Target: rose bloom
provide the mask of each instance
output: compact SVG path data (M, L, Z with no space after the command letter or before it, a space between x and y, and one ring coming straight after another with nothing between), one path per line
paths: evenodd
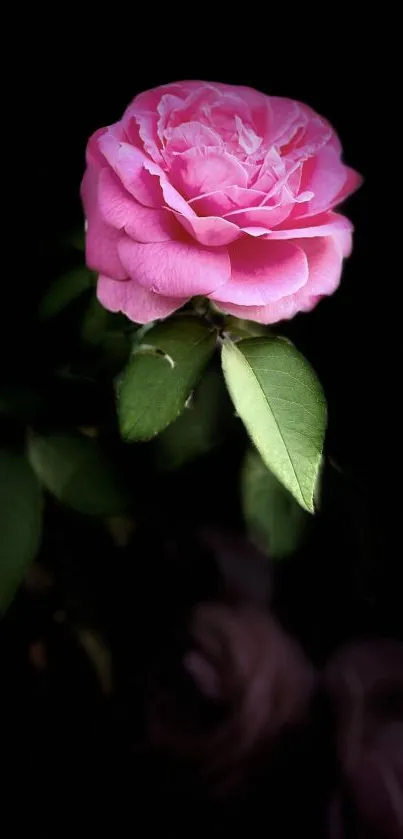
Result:
M273 323L312 309L323 296L333 293L340 282L343 258L350 254L352 225L346 218L332 210L360 185L360 176L341 161L341 145L331 125L304 104L286 98L267 96L250 88L196 81L185 81L159 87L136 96L119 122L95 132L87 146L87 165L81 189L87 223L86 256L88 266L99 274L97 297L108 310L124 312L132 321L144 323L170 315L195 295L207 296L222 312L263 323Z
M249 776L275 763L276 748L281 742L281 736L288 731L295 731L307 721L309 706L316 679L314 671L297 642L287 635L274 617L252 606L207 602L198 605L191 615L190 647L183 660L184 669L199 694L199 703L178 680L176 691L173 683L160 684L156 696L150 693L147 721L147 735L152 748L178 757L186 768L192 767L204 780L213 795L222 795L242 786Z
M400 839L403 835L403 643L385 639L353 643L337 653L327 667L325 674L325 686L330 699L335 723L337 752L342 778L342 795L334 801L331 813L332 839L343 839L350 835L358 839ZM349 832L343 818L342 798L347 799L349 812L355 821L355 831Z

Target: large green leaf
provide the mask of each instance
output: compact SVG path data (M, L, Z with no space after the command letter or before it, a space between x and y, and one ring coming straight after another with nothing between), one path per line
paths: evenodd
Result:
M67 306L85 291L93 287L95 274L84 266L82 266L71 270L60 276L50 285L43 297L39 305L38 313L41 318L48 319L57 315Z
M225 379L235 407L249 434L265 463L302 506L310 512L314 511L314 491L320 465L326 425L326 403L322 389L314 371L306 360L289 341L276 337L264 337L244 340L235 345L229 340L225 341L222 350L222 362Z
M214 350L216 342L216 334L203 321L191 316L179 316L156 326L147 332L143 344L137 347L132 358L122 376L118 388L118 412L121 432L124 439L130 442L149 440L168 426L181 413L192 390L197 383Z
M127 506L127 500L116 472L111 463L101 448L97 440L78 434L53 433L45 435L32 434L28 443L28 453L31 464L37 476L45 488L62 503L81 513L102 516L113 515L123 512Z
M177 419L166 428L158 437L156 443L158 465L166 469L176 469L188 462L212 450L221 441L223 414L228 412L228 405L229 401L221 372L211 368L205 374L188 404Z
M283 485L266 466L256 449L252 448L247 451L241 473L241 493L243 513L249 533L258 546L268 553L273 560L281 559L293 553L297 550L303 539L310 517Z
M27 568L38 552L41 537L42 503L41 491L37 481L27 460L23 455L6 450L0 450L0 614L4 613L24 575Z

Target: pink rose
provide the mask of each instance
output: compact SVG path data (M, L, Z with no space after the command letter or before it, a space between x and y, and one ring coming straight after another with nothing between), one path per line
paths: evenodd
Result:
M197 693L183 687L188 683L177 679L177 683L163 679L153 697L150 692L147 725L147 734L152 748L175 756L198 771L213 792L221 794L239 787L258 767L267 769L275 760L275 746L286 731L294 731L306 722L311 698L316 679L314 671L298 644L286 634L274 618L264 611L253 607L213 602L198 604L192 613L190 631L190 647L183 659L184 668Z
M135 98L117 124L96 131L87 144L87 168L82 183L82 196L88 225L86 248L87 265L99 273L98 298L107 309L124 312L130 319L142 323L166 317L196 295L207 295L221 311L263 323L273 323L313 308L322 296L332 294L339 284L343 258L350 253L352 224L332 209L359 186L360 176L341 162L341 145L332 127L306 105L284 98L267 96L250 88L187 80L146 91Z

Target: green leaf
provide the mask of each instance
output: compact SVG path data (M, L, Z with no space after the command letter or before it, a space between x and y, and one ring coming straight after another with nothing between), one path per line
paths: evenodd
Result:
M78 434L54 433L45 435L32 434L28 442L28 454L30 462L38 478L45 488L63 504L83 514L102 516L112 515L124 512L127 506L127 500L115 470L96 439L92 439Z
M166 469L176 469L188 462L210 451L220 443L222 432L222 418L226 407L228 411L228 404L223 405L227 397L221 373L216 370L212 369L207 371L180 416L159 435L156 442L158 465Z
M180 415L192 390L197 383L214 350L216 342L216 333L203 322L195 317L179 316L156 326L147 332L143 344L137 347L135 352L120 380L118 388L118 411L121 433L124 439L129 442L150 440Z
M87 359L91 358L91 362L88 367L89 372L95 375L106 375L113 378L127 363L130 354L131 340L127 326L131 322L119 313L111 313L102 306L94 294L91 299L84 315L81 327L81 339Z
M326 404L322 388L311 366L290 342L277 337L263 337L240 341L237 345L225 340L222 351L222 364L227 386L236 409L257 449L266 465L304 508L314 513L313 497L321 460L327 417Z
M27 460L23 455L6 450L0 450L0 614L4 613L25 574L26 570L37 554L40 545L42 514L42 497L38 483Z
M266 466L256 449L252 448L247 451L241 473L241 491L242 505L245 522L251 536L258 546L269 554L272 559L279 560L288 556L295 552L303 540L310 518L308 514L297 502Z
M85 291L94 286L94 273L83 266L69 271L57 278L48 288L39 305L38 314L41 319L48 319L53 317L58 314Z

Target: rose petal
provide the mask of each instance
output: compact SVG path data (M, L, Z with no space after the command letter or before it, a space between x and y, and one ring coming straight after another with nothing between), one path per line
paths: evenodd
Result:
M106 134L103 134L99 141L99 145L106 159L124 186L136 199L140 203L149 207L160 207L163 202L160 179L164 174L162 169L155 163L149 160L141 150L116 138L110 129Z
M198 146L175 156L169 174L169 178L173 185L187 198L192 198L206 192L210 192L231 185L246 187L248 180L247 175L240 162L234 157L224 150L219 148L213 150L208 147Z
M191 148L204 146L219 147L225 147L218 133L212 130L211 128L193 120L175 127L165 129L164 135L167 140L165 155L173 155L184 152Z
M260 207L252 207L242 210L236 210L225 214L224 218L232 222L242 228L247 227L265 227L268 233L276 226L285 221L290 214L293 204L286 206L280 206L270 207L266 206Z
M141 113L156 112L158 108L159 103L164 95L169 94L182 98L186 95L185 83L181 82L177 82L155 87L137 94L128 107L126 113L130 111L134 114Z
M231 262L231 277L221 288L209 295L214 300L239 304L254 305L265 305L280 298L287 296L301 288L307 282L308 274L308 262L304 252L297 244L280 242L275 243L245 238L229 247L229 251Z
M144 149L149 154L153 160L159 164L163 163L163 157L161 153L162 139L159 133L159 118L161 101L170 96L176 102L181 103L186 93L179 84L172 84L149 90L141 93L135 97L126 110L122 121L127 131L129 139L133 141L131 126L134 120L137 126L139 136Z
M174 212L174 215L186 231L190 233L200 244L210 247L224 246L230 244L243 235L238 226L220 217L186 217L179 213Z
M158 117L157 129L159 141L163 147L167 136L166 132L169 127L169 124L171 116L183 102L186 95L184 92L180 91L180 95L178 95L179 91L175 89L175 92L164 92L157 105ZM155 114L155 108L153 112Z
M256 226L252 226L250 227L245 227L241 228L241 231L246 234L255 237L265 237L267 240L267 228L260 227Z
M145 206L153 208L160 208L165 203L171 208L188 216L196 216L195 212L170 182L161 167L151 161L138 149L125 143L117 142L112 135L103 135L101 140L106 158L128 192L135 197L137 201Z
M166 317L186 303L187 299L164 297L147 290L133 280L119 281L101 275L98 280L97 289L97 298L105 308L114 312L122 311L131 321L142 324L158 319Z
M107 225L101 215L97 199L99 176L99 170L93 166L89 164L84 175L81 186L81 193L87 224L87 229L85 246L87 266L98 273L105 273L117 280L123 280L128 276L124 268L119 257L117 247L122 235L119 231Z
M362 185L364 179L360 174L353 169L349 167L345 167L347 174L345 182L340 192L336 195L334 199L333 206L337 206Z
M300 189L312 191L315 196L303 206L294 208L292 216L302 216L313 215L330 209L338 204L346 197L360 186L362 179L354 170L347 168L341 160L339 151L330 144L319 151L317 155L311 158L304 163L302 168Z
M306 283L297 291L267 305L259 306L238 305L224 301L218 300L219 292L214 297L216 303L220 309L232 315L265 324L275 323L284 320L293 318L298 312L310 312L324 296L332 294L339 285L342 267L342 260L340 251L336 242L331 237L324 237L320 239L298 240L298 247L305 252L307 258L309 275Z
M122 236L120 232L115 229L110 227L103 222L100 215L93 213L88 221L85 250L86 258L86 265L97 273L105 273L117 280L124 280L127 276L127 272L123 266L118 254L118 246Z
M100 168L105 166L105 160L103 155L99 147L99 139L106 133L107 129L105 128L101 128L94 132L94 133L90 138L87 144L86 153L86 161L88 165L92 165L97 166Z
M314 193L314 197L303 209L304 215L310 213L317 213L330 208L335 197L341 190L346 180L346 170L336 150L331 146L327 146L319 151L317 155L306 162L303 167L301 185L301 189L306 189L310 190Z
M255 189L263 191L267 197L271 197L284 184L290 173L285 166L284 161L278 151L275 147L270 147L266 153L263 162L256 172L256 176L252 180L252 184Z
M267 233L267 238L271 239L284 239L307 238L325 236L331 236L338 232L350 232L353 228L352 223L345 217L336 213L329 212L320 214L316 216L298 219L293 219L288 229L285 224Z
M268 106L270 115L269 130L267 138L268 146L275 145L280 149L290 143L297 132L300 129L306 124L307 118L303 112L299 102L283 97L269 96Z
M189 94L186 98L184 104L176 110L170 117L170 126L176 126L195 119L210 126L219 133L225 139L225 134L231 134L235 126L234 118L236 114L246 120L250 120L251 114L247 103L238 93L238 87L207 82L197 82L193 88L189 88Z
M182 230L171 213L166 209L153 209L138 203L124 188L115 174L110 169L103 169L100 174L98 192L99 208L104 221L116 229L125 231L131 238L143 243L168 241L172 239L180 239Z
M125 235L119 245L119 254L123 264L130 276L147 289L156 293L173 297L185 297L210 293L225 283L230 275L230 262L227 250L223 248L208 249L195 243L168 242L159 244L138 244Z
M286 168L298 161L304 161L316 154L330 141L334 134L332 127L323 119L312 112L308 107L300 105L300 107L307 112L308 118L305 126L302 131L297 133L295 140L290 143L288 149L282 148L282 158L285 162Z
M221 215L240 209L248 208L260 205L264 200L266 195L263 191L235 186L227 186L224 189L202 194L194 198L189 200L189 204L198 215Z
M309 311L310 309L305 308L305 301L301 306L295 301L298 293L281 299L274 303L269 304L265 306L245 306L224 302L216 301L217 307L223 312L239 318L248 320L263 324L273 324L283 320L287 320L292 318L301 311ZM312 299L310 308L313 308L315 304Z
M163 164L164 161L161 149L162 144L158 135L157 118L156 114L152 112L134 115L130 111L124 115L122 122L125 129L126 137L130 144L138 148L149 156L153 161L159 165Z
M167 206L184 216L191 218L195 217L196 213L188 203L165 177L161 177L161 188L164 202Z
M319 295L330 295L335 291L339 284L341 275L343 260L343 256L337 242L331 237L326 236L302 240L298 238L298 244L304 251L308 259L309 277L306 287L306 291L310 294Z
M262 143L262 138L258 135L256 133L250 125L245 125L241 118L236 113L235 118L235 123L238 135L238 142L240 146L247 155L252 155L259 149Z
M344 258L351 256L353 242L353 238L352 236L353 230L341 230L333 233L332 237L336 242Z

